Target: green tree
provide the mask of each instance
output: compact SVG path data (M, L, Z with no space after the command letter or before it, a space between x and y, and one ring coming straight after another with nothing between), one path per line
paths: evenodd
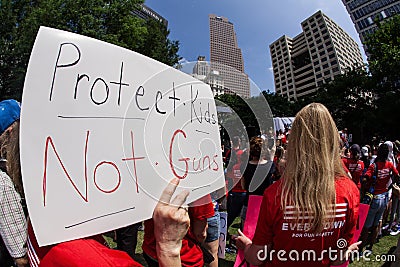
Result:
M259 96L249 98L244 100L244 99L237 95L226 94L217 96L216 100L220 101L231 108L237 114L250 135L258 134L262 131L267 131L272 125L272 121L273 117L290 117L295 115L294 110L297 106L283 97L267 91L263 91ZM240 135L243 131L239 126L235 117L235 116L224 115L219 118L227 128L232 129L238 128L237 129L236 135Z
M58 0L36 1L25 1L3 0L1 4L1 31L0 52L1 56L0 67L0 89L2 93L1 98L12 97L20 99L26 70L31 50L38 30L40 26L45 26L77 33L104 41L141 53L172 66L178 62L180 58L178 54L179 43L168 39L169 31L159 22L146 21L133 15L132 11L139 8L144 0L116 0L112 1L96 0Z
M215 97L218 106L220 101L225 105L232 109L235 114L228 114L225 116L219 116L219 120L222 125L229 130L231 135L236 135L240 136L244 134L246 130L245 128L257 125L257 121L255 115L247 104L240 96L236 95L227 94L223 94ZM237 115L243 124L244 128L243 128L238 125L238 120Z
M22 86L20 81L24 78L24 71L20 67L23 56L19 53L21 49L18 48L17 42L19 34L19 26L25 17L29 9L29 1L22 1L2 0L0 3L0 96L2 99L9 98L19 98L21 89L17 91L14 89ZM21 79L17 77L22 76Z
M263 91L262 94L263 96L267 101L274 117L293 117L296 113L296 104L293 103L289 101L284 97L276 94L269 91Z
M376 128L375 132L380 135L392 140L399 138L400 128L399 122L400 116L398 109L400 102L400 15L397 15L383 22L376 22L377 26L377 30L367 37L366 45L369 58L369 68L372 76L375 82L374 101L376 108L375 114L377 118L374 122Z
M386 91L390 91L394 89L398 91L400 90L400 15L397 15L383 22L376 21L377 30L371 34L366 39L366 44L368 56L369 66L372 75L378 80L380 87L378 93L382 90Z
M162 23L155 20L148 20L146 23L146 27L147 33L144 38L143 47L139 51L143 54L153 58L170 66L176 65L181 58L178 54L179 46L179 41L173 41L167 38L170 32Z
M360 67L348 71L344 74L338 76L331 82L322 86L314 98L313 101L322 103L329 109L339 129L348 128L349 132L353 134L354 139L358 142L368 142L370 136L374 130L371 126L371 122L375 119L375 110L373 94L374 82L364 67Z

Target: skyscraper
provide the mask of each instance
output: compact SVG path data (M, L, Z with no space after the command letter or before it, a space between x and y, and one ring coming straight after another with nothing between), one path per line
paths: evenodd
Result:
M303 32L293 38L284 35L270 45L270 50L273 67L275 88L275 92L291 100L295 100L315 93L322 84L333 80L336 75L344 73L349 68L362 65L363 61L360 50L357 44L347 33L328 17L319 10L301 23Z
M384 20L393 16L400 13L400 0L342 0L351 18L360 37L361 42L365 45L365 39L367 35L373 32L377 28L373 20L377 19L380 21Z
M250 85L248 77L244 72L244 64L241 50L238 46L236 35L234 29L234 25L226 18L211 14L209 15L210 37L210 53L211 69L219 72L224 81L225 92L235 93L246 98L250 96Z
M211 66L210 63L205 60L205 56L198 56L197 62L195 64L193 68L192 75L195 78L204 82L205 83L209 84L214 96L215 96L226 93L224 91L224 82L222 77L220 76L219 71L215 70L211 70Z
M138 7L138 9L133 10L132 13L137 16L146 20L151 19L156 19L154 20L161 22L167 29L168 25L168 21L167 20L152 9L144 4L140 4Z

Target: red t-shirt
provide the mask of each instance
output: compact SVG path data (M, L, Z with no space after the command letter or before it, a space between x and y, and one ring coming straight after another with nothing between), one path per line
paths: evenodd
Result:
M287 139L285 134L283 134L281 140L282 144L286 144L287 143Z
M289 206L282 210L280 205L281 197L281 179L266 189L264 193L257 225L253 240L253 244L262 246L269 245L273 245L268 247L268 255L272 255L272 263L268 257L263 266L304 266L308 267L317 266L329 266L330 263L329 254L321 251L330 249L334 250L338 248L337 244L339 239L344 239L347 244L351 245L356 226L358 217L359 197L359 190L349 178L344 176L335 179L336 197L336 213L334 222L326 226L322 233L318 234L314 234L307 231L310 226L310 223L296 223L293 219L293 206ZM296 251L299 255L300 260L304 252L304 260L308 259L306 252L311 250L315 252L315 260L310 256L311 261L298 261L294 262L290 259L296 256Z
M346 165L345 164L343 160L344 159L346 158L342 158L342 165L344 170L346 174L350 172Z
M238 163L240 164L241 163L241 159L242 155L244 152L243 150L239 149L234 149L236 153Z
M347 158L342 158L342 160L345 165L349 171L352 177L352 179L359 189L361 188L361 185L360 178L364 169L364 162L360 160L358 160Z
M101 234L85 238L83 238L71 241L63 242L57 244L39 247L31 224L29 220L28 227L28 239L27 243L28 247L28 255L31 267L45 267L80 266L110 266L133 267L143 266L136 262L125 252L109 248L105 245L105 241Z
M237 163L239 164L235 164L232 169L233 173L233 181L234 185L231 191L241 193L246 192L246 190L242 187L241 180L243 179L242 176L241 170L240 168L241 164Z
M204 267L203 255L200 247L195 244L189 239L185 238L182 240L181 257L182 266ZM145 253L153 259L157 259L156 246L156 241L154 235L154 224L153 219L149 219L144 222L144 238L142 248ZM205 220L210 217L214 216L214 210L210 195L208 195L209 201L208 203L200 206L189 207L189 217L192 219ZM191 230L191 226L187 234L193 239L195 239L195 237Z
M374 194L376 195L381 194L387 192L387 185L390 179L390 175L392 171L395 175L399 175L399 172L397 171L392 163L388 161L384 161L386 162L377 162L378 169L378 173L377 178L375 185L375 189ZM365 174L368 178L367 183L367 188L369 188L373 181L372 176L374 175L375 167L374 169L375 164L371 164L368 168Z

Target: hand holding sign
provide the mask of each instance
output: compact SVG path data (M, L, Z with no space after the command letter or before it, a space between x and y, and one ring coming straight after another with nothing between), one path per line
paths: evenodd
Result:
M189 229L190 221L188 213L186 209L181 207L183 206L189 193L188 191L181 191L171 202L171 199L178 185L180 180L175 177L164 190L156 207L153 214L154 224L154 235L157 242L157 255L160 257L167 254L167 257L179 257L183 238Z

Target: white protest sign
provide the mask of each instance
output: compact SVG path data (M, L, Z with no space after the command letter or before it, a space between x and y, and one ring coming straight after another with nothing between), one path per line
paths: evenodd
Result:
M190 191L188 203L224 186L224 179L216 109L212 93L209 86L171 67L126 49L90 38L41 26L35 42L27 71L22 100L20 145L23 182L30 216L39 245L46 245L101 233L150 218L161 192L174 176L181 179L178 191L185 189Z

